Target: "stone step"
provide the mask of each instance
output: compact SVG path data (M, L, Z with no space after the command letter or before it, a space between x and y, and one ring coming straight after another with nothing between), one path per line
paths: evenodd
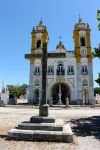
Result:
M59 125L52 123L47 124L49 123L36 123L38 124L34 123L29 123L31 122L27 123L21 123L18 125L18 129L29 130L40 130L53 131L63 131L63 126L61 125Z
M33 141L44 141L59 142L72 143L73 141L73 134L71 130L65 131L67 132L57 131L49 131L33 130L25 130L15 129L11 129L8 133L8 139L22 140Z
M53 117L42 117L38 116L40 117L36 116L34 116L30 118L30 122L33 123L55 123L55 118Z

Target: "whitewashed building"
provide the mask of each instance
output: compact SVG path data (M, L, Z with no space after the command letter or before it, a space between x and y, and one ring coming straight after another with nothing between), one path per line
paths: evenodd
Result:
M64 46L61 41L57 44L56 48L52 53L48 50L47 71L47 98L48 102L53 101L53 104L58 104L58 103L62 104L66 104L66 99L69 99L69 104L94 104L94 96L93 79L92 58L91 52L90 35L90 28L88 24L82 22L82 19L79 18L79 20L77 24L75 24L75 26L73 30L73 35L74 43L75 47L73 51L68 51ZM41 66L41 59L32 57L32 54L38 54L42 53L42 47L44 42L48 42L48 32L45 25L44 25L42 21L40 21L40 22L32 31L32 39L31 54L27 54L26 53L25 58L30 60L30 68L29 89L29 96L28 98L30 102L34 103L38 103L41 99L41 91L42 93L41 84L41 71L42 73Z

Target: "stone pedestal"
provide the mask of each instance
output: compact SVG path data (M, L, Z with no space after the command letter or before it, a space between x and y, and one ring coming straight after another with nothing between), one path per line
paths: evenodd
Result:
M12 129L8 132L8 139L31 141L40 141L38 142L42 141L55 142L59 142L72 143L73 141L73 134L70 126L69 123L66 123L62 121L62 122L51 117L31 117L29 123L28 121L20 123L17 127L18 128Z
M42 104L39 108L39 116L43 116L44 117L49 115L49 105L47 104L43 105Z
M7 106L9 99L9 94L7 93L1 93L1 100L5 106L6 104Z

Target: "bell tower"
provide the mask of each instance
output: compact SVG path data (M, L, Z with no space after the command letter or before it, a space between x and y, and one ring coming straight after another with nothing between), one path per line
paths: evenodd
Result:
M31 54L42 53L43 44L44 42L48 43L48 33L45 25L43 25L42 19L36 27L33 27L33 29L31 33L32 37L31 52ZM31 57L30 61L33 65L34 63L34 59L32 58Z
M32 37L31 48L31 54L42 54L43 48L43 43L48 43L48 33L46 28L47 27L43 24L42 19L36 27L33 27L33 29L31 33ZM39 87L38 88L36 93L39 95L40 82L39 84L38 81L40 81L40 77L42 76L35 76L34 71L35 73L35 70L39 72L40 75L41 71L41 58L30 57L29 59L30 61L30 73L29 82L29 86L28 90L29 94L28 99L29 99L29 103L32 104L34 100L34 93L35 93L34 89L34 85L37 81ZM37 68L36 66L37 64Z
M79 22L76 24L75 25L73 33L74 42L75 48L75 52L76 62L79 63L81 62L81 58L85 57L86 58L87 58L89 63L93 62L92 61L91 49L90 38L90 30L91 32L89 25L90 24L87 24L83 23L81 18L79 16Z
M92 60L91 48L90 37L90 29L89 24L83 23L81 18L79 16L79 20L77 24L76 23L74 29L73 34L75 49L76 68L77 72L77 100L78 104L93 104L94 95L93 84L93 77Z

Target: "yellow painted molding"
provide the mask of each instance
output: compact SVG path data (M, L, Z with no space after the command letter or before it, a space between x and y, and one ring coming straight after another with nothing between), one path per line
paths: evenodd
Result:
M48 41L48 32L43 32L42 37L42 41L43 43L47 43Z
M30 64L34 64L34 58L30 58Z
M35 49L35 45L36 37L36 33L34 32L30 33L32 34L32 38L31 51L32 55L33 54Z
M88 57L88 63L92 63L92 56L90 57Z

